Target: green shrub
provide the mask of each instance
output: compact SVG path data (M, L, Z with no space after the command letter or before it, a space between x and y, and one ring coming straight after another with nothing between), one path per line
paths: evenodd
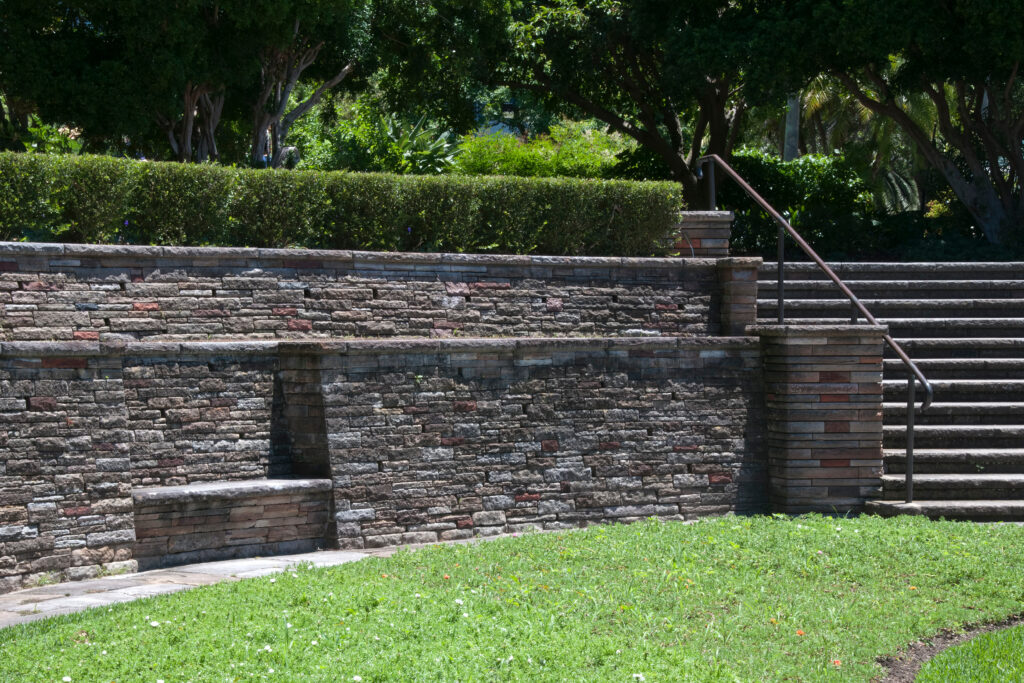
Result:
M633 146L619 135L607 133L584 122L566 122L552 126L549 135L537 137L525 142L510 133L496 133L466 136L460 142L459 154L454 160L453 167L454 172L472 175L505 175L531 177L553 177L604 178L611 177L611 170L617 163L616 155Z
M730 162L734 169L774 207L783 214L817 252L826 258L841 258L856 254L862 255L881 248L884 242L872 228L872 199L868 189L852 166L840 156L807 155L788 163L760 152L746 150L735 153ZM734 211L736 215L731 244L736 253L757 254L774 259L777 242L777 223L750 199L737 184L727 178L719 177L719 205ZM787 258L805 259L802 252L791 240L787 240Z
M659 252L659 244L674 224L682 199L678 184L548 178L543 179L454 176L410 176L367 173L234 169L208 165L185 165L85 156L58 156L0 153L0 238L7 240L110 242L169 245L203 245L440 251L490 251L520 253L615 255L647 255Z

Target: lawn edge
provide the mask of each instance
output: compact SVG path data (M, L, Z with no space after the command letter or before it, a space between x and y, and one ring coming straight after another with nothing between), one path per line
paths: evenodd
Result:
M912 643L894 655L879 656L876 661L886 669L886 675L873 679L874 683L913 683L922 665L944 650L964 643L986 633L1024 625L1024 613L1018 613L999 621L965 626L965 630L958 632L951 629L942 629L935 636Z

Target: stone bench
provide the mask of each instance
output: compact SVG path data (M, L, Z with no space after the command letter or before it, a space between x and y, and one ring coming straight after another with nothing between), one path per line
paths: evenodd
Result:
M202 482L187 485L133 489L133 497L136 544L134 554L141 570L177 565L263 555L277 555L312 551L324 547L330 509L331 479L265 479L255 480Z

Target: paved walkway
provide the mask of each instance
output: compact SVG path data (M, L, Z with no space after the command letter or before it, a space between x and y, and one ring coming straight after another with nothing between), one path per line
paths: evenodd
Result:
M91 608L232 580L250 578L283 571L297 564L307 562L319 567L333 566L369 557L371 553L348 551L320 551L310 553L262 558L241 559L181 566L74 582L61 583L0 595L0 628L61 614L76 612ZM377 556L391 553L375 550L372 554Z

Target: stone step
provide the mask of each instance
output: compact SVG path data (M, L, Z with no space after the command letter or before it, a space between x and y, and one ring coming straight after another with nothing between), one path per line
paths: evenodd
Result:
M876 319L887 318L977 318L981 317L996 318L1024 318L1024 299L972 298L940 298L916 299L894 298L869 298L860 301ZM787 299L785 303L786 317L794 319L841 318L845 316L849 323L853 312L852 304L849 299L830 298L826 299ZM777 299L758 298L758 318L777 318ZM864 318L858 313L861 323ZM758 296L765 296L763 291Z
M944 379L965 379L986 380L1024 379L1024 358L980 359L945 359L911 358L929 381ZM888 380L906 380L910 372L909 368L900 358L883 360L883 377Z
M917 499L914 503L908 504L898 501L877 500L867 502L866 512L886 517L904 514L923 515L933 519L946 518L944 519L971 521L1024 521L1024 500L935 500Z
M1020 379L928 379L933 388L934 400L944 403L991 402L1017 402L1024 401L1024 380ZM905 402L908 382L904 379L882 379L884 402L898 403ZM915 395L919 403L923 397L923 392L919 384Z
M1024 280L1024 263L1013 262L965 263L933 263L929 262L909 263L878 262L874 263L829 263L830 268L844 281L870 280ZM811 262L791 262L786 264L785 280L829 280L817 265ZM759 278L763 280L776 280L777 262L766 261L760 269Z
M991 318L987 317L969 318L882 318L877 318L878 323L889 327L891 335L896 339L909 338L1004 337L1024 337L1024 318ZM850 325L850 318L815 318L811 319L787 318L789 324ZM776 319L772 317L757 318L759 324L772 325L777 324Z
M1024 448L1010 449L915 449L915 472L932 473L1024 473ZM883 449L883 457L886 471L893 474L905 473L905 449Z
M1024 473L976 473L972 474L954 473L918 473L915 467L914 484L914 495L923 499L936 500L1024 499ZM904 500L906 491L906 478L904 474L887 474L882 477L883 500Z
M917 280L893 279L889 280L858 280L848 284L855 295L862 299L883 299L889 297L904 299L930 299L934 297L950 299L1007 299L1024 298L1024 279L1010 280L977 280L973 279L957 280ZM792 280L784 283L784 290L787 301L791 299L834 299L843 298L838 287L829 279L817 280ZM777 280L758 280L759 297L774 302L777 298Z
M973 337L957 338L911 338L897 339L897 341L914 360L930 358L1024 358L1024 338L1007 337L1003 338L996 337L984 338ZM894 353L886 344L885 357L895 357Z
M1024 318L999 318L983 317L961 318L894 318L878 317L878 323L889 327L890 333L895 339L929 337L1024 337ZM829 325L850 325L850 318L814 318L812 324ZM758 323L769 325L776 324L776 319L771 317L758 318ZM787 318L789 323L811 324L812 319Z
M1024 402L950 402L934 403L925 411L915 411L915 424L920 425L981 425L1020 424L1024 423ZM905 402L889 402L883 404L883 417L886 424L905 425L907 414L907 406Z
M915 426L915 448L951 448L955 447L972 448L1013 448L1024 444L1024 424L1006 425L923 425ZM903 448L906 443L906 425L893 425L883 425L883 446L887 448Z

